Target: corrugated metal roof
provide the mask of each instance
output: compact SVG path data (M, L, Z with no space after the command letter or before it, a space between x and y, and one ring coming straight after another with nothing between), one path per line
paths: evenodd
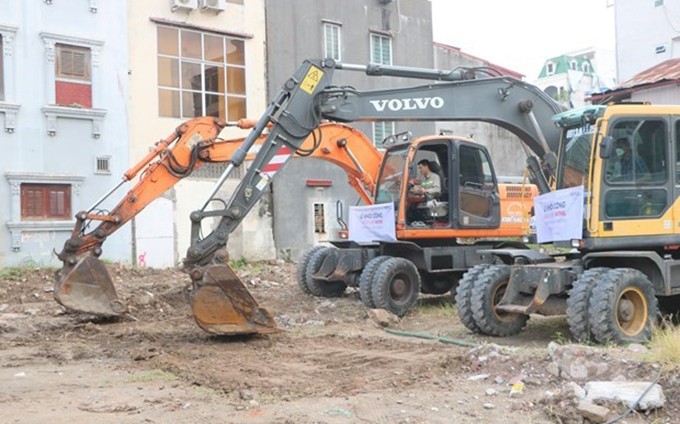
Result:
M673 58L665 61L659 64L645 70L635 75L635 76L619 85L615 90L630 88L643 85L653 84L664 81L669 81L680 80L680 58Z
M594 103L604 103L629 98L631 93L650 88L673 84L680 82L680 58L675 58L667 60L640 72L628 80L623 82L613 89L603 91L599 93L594 93L587 99Z

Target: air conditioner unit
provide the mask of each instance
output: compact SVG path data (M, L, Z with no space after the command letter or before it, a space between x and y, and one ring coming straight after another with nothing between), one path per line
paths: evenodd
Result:
M204 11L212 11L218 13L226 9L226 0L201 0L201 9Z
M197 9L198 5L198 0L171 0L171 9L173 12L177 10L184 10L186 11L193 10Z

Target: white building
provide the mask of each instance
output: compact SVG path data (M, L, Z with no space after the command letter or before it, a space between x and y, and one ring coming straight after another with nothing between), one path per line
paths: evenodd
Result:
M60 251L73 228L73 215L78 211L91 208L107 189L116 185L129 162L127 120L127 21L125 0L76 0L70 1L0 1L0 144L4 152L0 157L0 251L0 267L30 263L55 265L58 261L52 250ZM129 261L130 231L119 231L107 241L104 258L119 261ZM104 202L100 208L111 208L112 204Z
M626 81L641 71L672 58L680 58L680 2L676 0L650 0L646 1L632 0L616 0L614 4L615 12L616 46L618 81Z

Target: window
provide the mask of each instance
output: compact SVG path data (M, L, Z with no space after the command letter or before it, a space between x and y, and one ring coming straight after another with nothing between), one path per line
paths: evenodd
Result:
M390 37L372 33L370 38L371 50L371 62L374 63L388 65L392 65L392 49L391 43L392 41Z
M0 36L0 101L4 101L5 99L4 88L4 64L3 59L4 55L3 48L3 37L1 33Z
M590 73L590 66L588 62L584 62L583 64L582 62L581 68L584 73Z
M330 58L334 59L338 61L341 60L340 51L341 51L340 26L336 24L324 23L324 34L325 58Z
M326 233L325 214L325 205L322 203L314 203L313 208L314 206L314 233Z
M613 125L609 135L614 139L614 153L605 163L605 178L608 188L605 192L605 218L649 217L661 215L668 205L666 184L667 178L667 128L664 121L652 118L644 120L620 120Z
M55 78L55 97L57 105L68 106L76 106L91 109L92 105L91 62L91 54L89 48L56 43L55 48L56 59Z
M213 116L233 121L246 117L246 93L245 44L243 40L221 35L165 26L157 26L158 73L158 91L159 115L165 117L189 118L201 116Z
M555 72L555 64L552 62L548 62L546 65L546 71L547 75L553 75Z
M71 219L71 186L67 184L45 184L21 183L21 219L26 220Z
M577 65L576 61L572 60L573 61L570 61L569 65L569 69L571 70L575 70L577 69Z
M374 145L380 147L384 146L384 142L385 138L395 134L395 126L394 122L374 122L373 125L373 137Z
M489 158L484 151L478 148L469 146L461 145L459 152L459 179L460 183L459 198L461 221L461 226L467 226L473 222L472 216L484 218L491 218L494 211L492 198L489 194L496 191L495 183Z

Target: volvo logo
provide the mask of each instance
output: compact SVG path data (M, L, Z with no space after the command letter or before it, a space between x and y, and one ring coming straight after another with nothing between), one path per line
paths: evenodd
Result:
M419 109L420 111L428 108L439 109L443 107L445 103L443 98L437 96L435 97L407 98L403 99L370 100L370 102L377 112L384 112L386 108L392 111L413 110Z

